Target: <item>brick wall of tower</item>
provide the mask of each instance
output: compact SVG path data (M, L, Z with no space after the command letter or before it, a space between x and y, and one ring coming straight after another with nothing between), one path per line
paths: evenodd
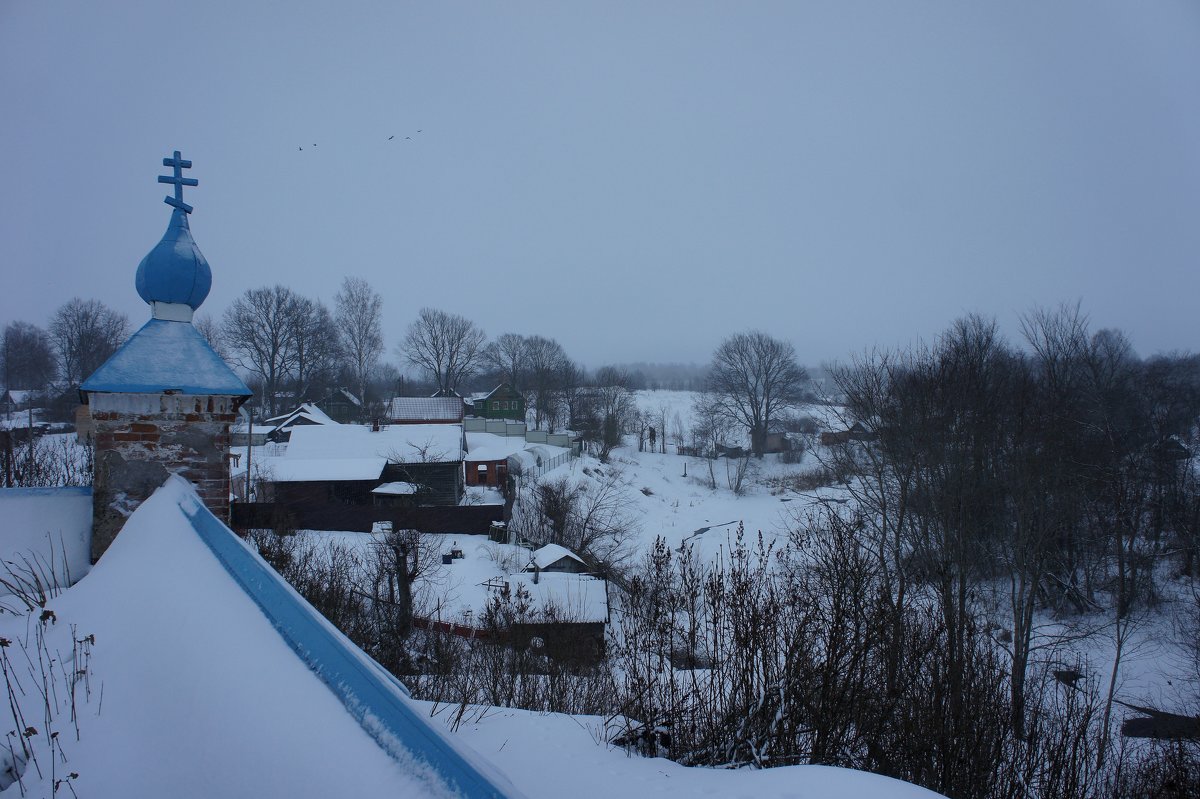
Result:
M192 483L205 505L220 519L228 521L230 480L229 462L230 426L235 420L240 398L217 395L150 394L93 394L89 398L93 440L95 445L94 506L92 556L94 561L106 550L130 514L172 474L178 474Z

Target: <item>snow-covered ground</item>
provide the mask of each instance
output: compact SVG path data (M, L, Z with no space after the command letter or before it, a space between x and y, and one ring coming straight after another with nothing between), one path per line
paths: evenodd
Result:
M535 713L509 709L487 709L479 720L471 713L456 734L492 763L532 799L556 799L565 795L578 799L607 799L611 797L654 797L688 799L695 797L744 797L748 799L932 799L939 795L922 788L889 778L858 771L820 766L794 766L760 770L725 770L685 767L666 759L631 756L622 749L606 745L604 720L596 717ZM420 702L441 719L449 719L455 709Z

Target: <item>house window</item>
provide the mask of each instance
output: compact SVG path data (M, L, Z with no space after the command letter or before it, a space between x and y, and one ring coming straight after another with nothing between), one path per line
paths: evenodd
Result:
M501 404L501 409L504 410L508 410L508 402L506 401L502 401Z
M500 408L500 402L498 401L493 401L493 410L499 410Z

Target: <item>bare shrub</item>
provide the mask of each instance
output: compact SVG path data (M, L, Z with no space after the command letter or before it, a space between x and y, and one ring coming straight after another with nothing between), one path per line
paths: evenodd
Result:
M898 777L955 797L1057 796L1082 798L1097 795L1113 772L1099 767L1095 760L1104 705L1095 684L1068 689L1039 674L1025 697L1024 738L1014 735L1006 658L980 624L969 619L957 630L948 626L932 589L901 603L886 588L880 562L859 541L855 515L826 512L797 527L781 552L764 539L739 532L725 559L704 567L688 549L673 553L660 540L628 587L622 633L613 648L618 689L617 738L636 748L692 765L727 767L818 763L862 769Z
M619 471L611 468L607 473L597 469L592 472L597 481L576 483L565 477L540 480L514 503L513 518L509 525L520 538L538 545L558 544L572 550L594 566L604 564L613 569L623 563L630 557L629 543L638 525L630 510L630 501Z
M92 484L94 456L94 447L90 444L76 444L72 436L59 435L23 438L18 431L0 433L0 485L7 487L87 486Z

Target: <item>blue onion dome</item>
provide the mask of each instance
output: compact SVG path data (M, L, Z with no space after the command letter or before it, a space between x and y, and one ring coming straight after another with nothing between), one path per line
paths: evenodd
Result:
M187 305L194 311L204 302L211 288L211 269L192 237L185 211L176 207L166 232L160 241L141 261L136 274L136 289L146 303L163 303Z

